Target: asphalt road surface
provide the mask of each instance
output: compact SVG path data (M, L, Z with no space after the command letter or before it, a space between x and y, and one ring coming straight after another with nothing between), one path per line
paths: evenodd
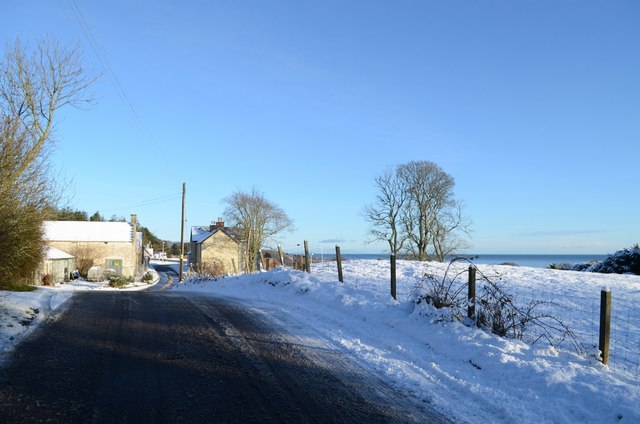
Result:
M290 332L253 310L233 301L194 294L180 294L160 289L167 283L165 278L152 292L88 292L77 294L65 312L45 324L20 345L8 363L0 371L0 423L40 422L87 423L117 422L122 423L307 423L447 422L431 412L428 404L407 398L322 340Z

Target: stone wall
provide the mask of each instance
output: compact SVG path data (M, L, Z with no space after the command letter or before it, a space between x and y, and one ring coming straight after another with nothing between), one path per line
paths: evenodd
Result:
M201 247L199 262L206 267L213 267L216 262L221 269L221 273L226 274L231 274L238 273L240 269L240 255L238 243L222 231L218 231L211 236L202 243Z
M48 245L59 249L76 257L76 265L81 259L88 258L93 258L93 265L105 267L105 259L119 259L123 261L122 274L127 277L134 277L136 272L137 256L135 246L132 242L79 242L49 241Z

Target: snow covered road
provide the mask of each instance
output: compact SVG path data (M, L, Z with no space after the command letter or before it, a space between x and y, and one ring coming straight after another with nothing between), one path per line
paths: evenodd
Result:
M282 316L295 331L289 331L270 317L275 310L245 306L231 300L209 295L163 291L159 292L78 292L64 314L40 327L15 350L8 366L0 370L0 422L384 422L446 422L431 413L429 405L404 398L400 393L351 360L308 328Z
M133 420L146 411L145 422L213 418L237 422L234 416L220 412L227 402L240 419L257 420L259 415L277 420L317 420L306 413L328 410L321 420L434 421L431 417L418 417L431 408L456 423L633 423L640 422L640 354L638 350L640 329L640 277L503 266L478 266L479 272L501 283L520 303L533 299L549 300L552 313L566 323L588 350L580 354L569 344L554 346L500 337L452 319L448 312L414 301L416 290L423 290L423 276L430 273L442 279L448 264L398 261L398 301L389 298L388 261L355 260L344 263L345 284L338 283L335 263L314 264L313 274L279 268L271 271L217 279L196 278L182 283L164 278L154 287L138 286L126 290L148 289L148 293L133 293L88 283L65 284L28 293L0 292L0 358L14 356L12 368L0 371L0 422L12 422L24 412L26 422L37 416L63 422L68 418L89 416L96 421L122 421L105 411L128 406ZM613 291L611 366L603 366L593 351L597 338L598 300L602 286ZM89 295L102 295L103 306L98 300L73 315L61 312ZM267 405L270 397L290 399L285 408L277 411ZM175 274L178 263L163 262L157 268L162 274ZM66 327L52 325L48 317L57 317ZM231 359L219 359L220 352L234 352ZM33 342L38 333L46 333L47 340ZM77 298L60 305L72 290ZM236 379L238 386L227 386Z

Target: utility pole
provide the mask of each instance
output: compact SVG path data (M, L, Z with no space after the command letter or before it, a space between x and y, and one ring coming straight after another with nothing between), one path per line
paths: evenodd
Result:
M181 231L181 235L180 248L181 246L180 255L179 281L179 282L183 282L183 273L184 251L184 233L185 211L185 201L186 187L186 183L183 182L182 195L182 208Z

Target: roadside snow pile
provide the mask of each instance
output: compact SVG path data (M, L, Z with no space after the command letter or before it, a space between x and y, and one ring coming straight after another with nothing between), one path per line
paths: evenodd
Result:
M453 319L448 309L435 309L424 301L417 305L413 300L425 287L424 273L443 278L447 264L397 261L398 302L389 296L389 267L387 261L352 260L343 262L344 284L338 282L335 262L315 264L311 274L280 268L267 272L175 285L173 289L223 295L239 299L292 329L304 327L331 341L336 348L349 353L363 364L388 377L399 390L430 403L457 422L601 423L640 422L640 351L640 311L636 306L640 300L640 277L628 275L609 275L494 265L478 266L480 273L496 281L519 302L540 299L552 307L551 312L574 332L584 345L586 352L576 352L570 345L553 347L540 341L532 345L520 340L506 339ZM602 365L595 356L600 289L603 285L611 289L624 318L616 323L617 314L612 314L612 359L610 367ZM465 266L455 270L461 280L466 278ZM616 339L616 330L624 336Z
M25 336L41 323L57 308L73 295L71 291L59 291L49 288L44 288L33 292L14 292L0 291L0 364L4 359L4 355L13 349L20 339Z
M0 291L0 366L8 353L13 350L20 340L30 333L50 316L54 311L61 312L60 306L73 296L73 292L95 290L111 291L120 290L139 290L147 288L161 278L155 270L149 270L153 277L150 283L133 282L122 289L111 288L108 281L96 282L90 282L78 280L49 287L42 286L31 292L22 292Z

